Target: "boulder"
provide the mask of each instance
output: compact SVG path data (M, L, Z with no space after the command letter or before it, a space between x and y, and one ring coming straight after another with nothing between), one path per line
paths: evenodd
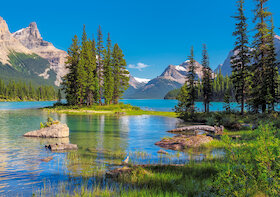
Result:
M59 124L54 124L48 127L26 133L25 135L24 133L24 137L32 137L49 138L62 138L69 137L69 129L67 125L62 123L57 123Z
M49 144L44 146L52 151L58 151L73 150L77 150L78 148L79 147L75 144L69 144L62 143L58 143L54 144Z
M168 149L182 151L187 148L197 148L206 143L208 143L212 141L213 139L212 137L203 135L190 136L182 135L177 135L175 136L167 139L163 139L155 144L163 148Z
M122 175L125 174L130 174L132 172L132 168L125 166L123 167L114 169L107 172L106 173L106 177L111 178L117 178Z

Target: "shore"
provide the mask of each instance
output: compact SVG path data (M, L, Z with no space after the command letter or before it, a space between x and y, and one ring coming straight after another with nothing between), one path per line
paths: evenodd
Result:
M150 115L163 116L168 117L177 118L177 114L174 112L151 111L148 111L140 109L140 108L125 104L115 104L117 105L99 106L86 107L84 106L80 107L66 106L62 105L58 106L50 107L43 108L44 111L59 113L71 114L76 115L80 115L99 114L120 115Z

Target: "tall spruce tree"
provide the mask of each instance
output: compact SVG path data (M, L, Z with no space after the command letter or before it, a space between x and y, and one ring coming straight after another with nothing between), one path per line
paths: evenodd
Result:
M248 66L250 62L250 58L249 43L248 39L247 22L246 24L247 19L244 13L244 0L238 0L237 3L238 12L236 16L232 17L237 20L235 33L234 31L232 35L236 37L235 47L234 50L234 54L231 59L232 75L231 77L234 85L236 102L237 101L240 105L241 103L241 114L244 114L245 101L246 97L246 88L247 84L246 83L248 79Z
M269 92L270 87L269 80L269 71L268 73L269 67L268 62L269 56L269 43L270 37L268 24L271 14L265 6L268 0L255 0L256 2L255 16L254 21L256 24L256 33L254 37L253 48L254 46L253 55L254 59L254 63L252 67L253 75L252 82L251 102L252 108L254 112L259 112L260 108L263 113L266 112L268 102L266 101L271 100L271 96Z
M126 62L122 51L118 45L119 44L115 44L113 50L112 57L113 75L114 79L113 86L114 90L113 91L113 102L114 104L118 104L119 100L122 96L125 90L128 88L129 84L128 85L129 79L129 73L127 69L126 68Z
M197 91L195 77L196 79L196 70L197 68L196 63L194 59L194 51L192 46L189 58L189 67L188 72L186 77L186 81L182 88L181 89L179 94L177 98L178 102L178 104L175 108L175 112L182 118L186 120L188 119L192 119L194 118L195 106L195 101L197 97Z
M97 55L97 73L98 77L99 97L99 104L102 105L102 99L101 99L103 95L103 84L104 80L103 75L104 55L103 37L101 29L101 26L99 26L97 36L97 51L96 49Z
M94 88L95 86L94 99L95 103L99 103L100 99L99 84L98 74L97 63L98 65L97 58L97 54L96 43L94 38L94 34L93 36L92 43L91 47L92 45L92 52L93 58L96 63L96 69L94 71L94 85L95 83Z
M107 105L112 103L113 93L113 81L112 70L112 46L110 38L110 34L108 32L107 45L105 53L104 66L104 94L105 104Z
M87 38L87 34L84 25L82 40L82 44L80 56L80 62L84 65L86 73L85 88L85 97L87 106L89 106L93 105L94 101L94 92L96 91L95 86L95 80L94 73L96 69L96 58L92 52L92 42Z
M204 43L203 48L202 57L203 75L202 79L203 91L203 100L204 104L205 112L209 112L209 107L212 95L212 71L209 65L209 58L206 45Z
M62 87L65 92L66 96L67 103L70 105L77 105L78 103L78 70L79 56L80 50L78 38L76 34L72 40L72 44L70 48L68 50L68 55L66 63L66 68L67 68L69 72L68 73L63 79ZM34 91L31 87L31 83L29 86L29 95L32 97L34 95Z
M277 61L276 56L277 56L275 47L274 42L274 35L275 37L274 28L275 28L274 25L272 16L271 15L269 34L268 49L269 47L267 61L268 61L268 65L267 74L268 78L267 79L268 89L268 93L267 100L268 108L269 112L274 111L275 105L278 101L279 100L278 89L279 84L278 77L279 70Z

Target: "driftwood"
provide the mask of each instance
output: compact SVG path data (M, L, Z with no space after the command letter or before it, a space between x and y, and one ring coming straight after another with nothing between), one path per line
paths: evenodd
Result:
M201 130L208 132L211 132L216 134L220 133L219 134L223 132L224 128L223 126L218 127L214 126L216 127L205 125L194 125L192 126L188 126L175 129L169 131L167 131L171 133L182 132L190 131Z

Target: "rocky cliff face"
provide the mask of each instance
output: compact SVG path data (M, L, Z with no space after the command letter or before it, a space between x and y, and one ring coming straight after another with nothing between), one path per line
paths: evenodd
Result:
M11 65L9 58L10 53L17 52L19 53L32 54L32 51L31 51L22 45L18 40L14 38L10 32L7 24L5 20L4 21L2 17L0 17L0 61L2 64L6 64Z
M12 36L28 49L40 56L48 60L50 64L50 68L47 68L44 73L43 72L40 76L44 77L45 79L49 78L48 71L50 70L54 70L56 74L56 78L55 85L59 86L62 80L61 79L67 72L65 65L67 54L65 51L55 48L52 43L43 40L39 31L36 23L32 22L28 27L20 30L12 34Z
M177 82L181 84L184 84L186 79L186 75L189 70L190 62L188 59L187 61L186 61L179 65L169 65L165 70L159 77L160 78L169 80ZM197 68L196 71L196 73L199 78L202 78L203 74L202 69L203 68L201 64L200 64L196 61L195 60L195 64Z

